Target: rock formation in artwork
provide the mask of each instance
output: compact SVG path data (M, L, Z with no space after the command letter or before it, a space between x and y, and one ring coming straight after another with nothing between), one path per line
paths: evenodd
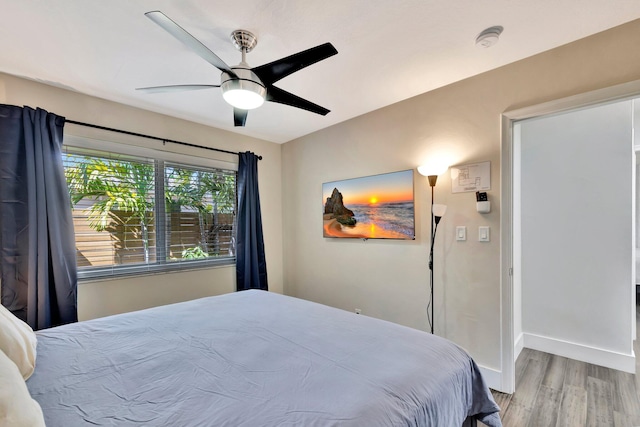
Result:
M324 214L332 216L329 218L334 218L342 224L347 225L356 225L356 220L352 211L344 206L342 194L339 192L337 188L334 188L331 196L327 198L325 205Z

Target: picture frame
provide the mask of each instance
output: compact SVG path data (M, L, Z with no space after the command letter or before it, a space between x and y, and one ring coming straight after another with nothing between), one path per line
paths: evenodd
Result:
M323 201L323 237L328 238L393 239L400 240L415 240L414 170L410 169L401 171L322 183Z

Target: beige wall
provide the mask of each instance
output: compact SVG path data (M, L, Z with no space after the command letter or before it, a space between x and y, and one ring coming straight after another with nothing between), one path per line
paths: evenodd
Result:
M235 291L235 265L215 268L180 272L143 275L128 279L106 280L83 282L78 286L78 314L79 320L84 320L116 314L209 296L227 293Z
M264 158L259 163L260 190L269 283L270 290L281 293L283 289L281 173L281 145L166 116L0 73L0 103L39 107L72 120L105 126L233 151L252 151ZM79 317L83 320L91 318L227 292L235 291L235 266L174 273L81 283L79 289ZM65 134L107 140L237 163L237 156L168 144L164 147L159 142L66 124Z
M490 214L476 213L474 193L451 193L451 182L448 173L439 177L436 189L436 203L448 204L448 210L439 228L435 256L435 303L436 333L453 340L468 350L480 365L501 371L500 276L500 181L501 113L510 110L625 82L640 79L640 20L387 107L284 144L283 153L284 282L285 293L349 310L360 307L364 314L427 330L425 307L428 300L429 187L426 179L416 174L416 241L373 241L326 239L322 237L321 186L323 182L413 168L436 158L446 158L451 165L483 161L491 161L491 189L488 193L493 208ZM476 240L480 225L491 226L491 243L481 243ZM455 242L454 230L457 225L467 226L468 241ZM487 55L498 55L500 50L487 50Z

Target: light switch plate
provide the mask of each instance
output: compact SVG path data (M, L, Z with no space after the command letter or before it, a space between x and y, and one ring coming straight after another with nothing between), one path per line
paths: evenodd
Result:
M456 240L459 241L466 241L466 226L456 226Z
M488 226L480 226L479 229L479 236L478 241L483 242L489 242L490 240L490 227Z

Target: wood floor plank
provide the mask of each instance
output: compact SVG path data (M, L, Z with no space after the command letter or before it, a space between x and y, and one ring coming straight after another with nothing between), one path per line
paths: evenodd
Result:
M636 417L632 416L616 411L614 411L614 427L636 427L640 426L640 417Z
M541 385L537 394L537 397L527 426L533 427L548 426L555 426L556 424L559 410L560 398L562 393L562 389L555 389L547 386Z
M518 389L520 383L524 372L529 361L529 354L531 354L532 350L524 348L516 361L515 368L515 377L516 389Z
M513 399L509 404L508 408L506 412L502 418L501 416L503 427L525 427L528 425L528 421L532 413L532 409L518 402L513 402Z
M613 404L611 383L600 379L589 376L587 380L587 397L588 401L587 410L587 427L593 427L612 426L614 422L613 419Z
M505 413L509 405L512 395L504 393L499 392L491 389L494 399L500 408L500 414L502 417Z
M493 391L494 398L501 408L501 417L504 427L517 427L521 426L542 427L548 426L569 427L595 426L600 427L640 427L640 343L637 339L634 343L634 350L636 354L636 371L635 375L525 348L516 360L516 391L512 396ZM640 304L637 308L637 315L640 320ZM637 326L640 331L640 321Z
M636 385L636 375L631 374L619 371L612 370L612 374L614 378L614 386L612 387L613 397L613 410L632 416L636 416L640 417L640 402Z
M612 375L612 369L607 368L600 366L591 364L587 364L588 366L587 371L587 375L590 377L596 378L606 382L613 382L614 379Z
M547 367L544 377L542 381L542 385L548 387L561 391L564 383L564 379L567 362L567 358L561 356L551 355Z
M511 398L510 406L516 402L523 405L529 409L533 408L542 379L546 368L546 364L538 360L530 359L522 376L521 383L517 393Z
M571 359L568 359L566 367L565 372L564 384L584 388L586 391L587 383L587 371L588 365L587 363Z
M618 426L640 426L640 402L636 385L637 376L610 369L552 355L547 355L531 350L521 361L519 386L502 413L505 427L525 425L532 426ZM544 368L542 379L538 381L539 376ZM531 402L534 395L536 400ZM506 400L503 395L500 399Z
M574 427L586 425L587 411L587 392L586 388L565 384L563 390L557 420L556 427Z
M551 354L544 352L531 350L528 357L532 360L537 360L541 362L546 365L548 363L552 356Z
M518 360L520 360L520 356L524 356L523 357L528 359L530 354L534 351L528 348L523 348L518 358Z
M537 395L546 365L542 362L538 360L528 359L525 367L521 375L520 383L517 387L517 391L512 397L503 418L503 424L510 427L527 426Z

